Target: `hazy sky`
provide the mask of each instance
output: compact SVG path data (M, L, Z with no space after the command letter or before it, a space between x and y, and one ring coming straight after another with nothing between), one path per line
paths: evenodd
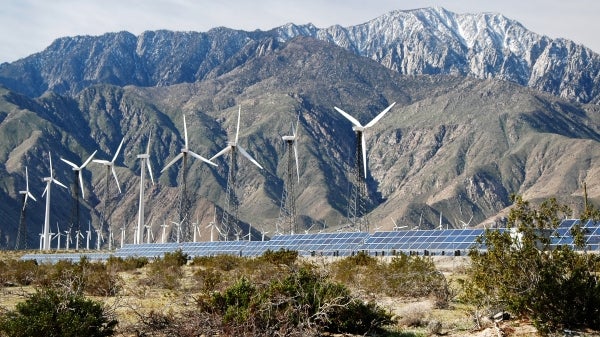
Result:
M291 22L297 24L312 23L321 29L336 24L347 26L360 24L393 10L404 10L434 6L440 6L457 13L496 12L516 20L534 32L554 38L566 38L585 45L595 51L600 53L600 1L594 0L440 0L436 1L396 0L222 0L215 1L198 0L2 0L0 7L0 63L13 61L43 50L55 39L64 36L87 35L100 35L107 32L128 31L137 35L146 30L166 29L170 30L203 32L218 26L247 30L267 30Z

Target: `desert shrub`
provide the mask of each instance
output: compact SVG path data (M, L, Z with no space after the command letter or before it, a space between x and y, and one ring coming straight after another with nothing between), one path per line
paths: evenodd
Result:
M100 303L87 299L79 294L71 292L63 292L47 288L38 291L30 296L26 301L17 304L15 309L0 317L0 331L10 337L44 336L53 337L88 336L93 337L112 336L118 322L110 316Z
M187 261L187 255L178 250L172 253L165 253L164 258L158 258L148 265L147 278L140 280L141 283L146 285L158 287L171 290L176 289L180 286L180 280L184 274L182 267Z
M175 251L171 253L172 252L165 252L164 255L162 259L166 264L176 266L181 266L186 265L189 256L186 254L180 249L179 249Z
M281 272L280 277L273 277L268 284L258 284L245 277L241 277L225 290L198 297L198 308L205 318L211 315L213 321L221 319L220 331L227 335L242 335L265 336L275 335L298 336L318 335L320 331L363 334L381 330L384 325L391 323L391 315L373 303L365 303L351 296L350 292L344 285L330 281L313 267L304 265L297 269L291 268Z
M210 267L224 271L231 271L242 265L246 258L225 254L227 255L220 255L209 257L194 257L191 264L198 266Z
M83 288L86 293L93 296L116 296L122 287L122 279L104 263L86 263L82 266Z
M222 273L211 267L210 268L202 269L197 270L194 274L194 278L197 283L198 287L203 291L208 293L214 291L221 282L222 278Z
M239 325L246 322L250 316L251 308L252 298L256 293L256 289L247 278L241 277L238 281L222 293L214 293L212 301L217 310L222 314L224 323L232 323L235 325Z
M437 270L431 257L413 256L402 254L393 258L389 263L381 262L376 258L360 251L359 253L332 263L331 269L334 279L347 285L372 293L390 296L404 296L409 297L434 296L441 307L446 305L450 295L446 280L443 274Z
M370 284L376 284L375 289L381 286L381 280L378 279L381 274L380 272L376 272L379 263L378 260L363 252L359 252L357 255L346 257L332 263L330 268L334 279L339 282L361 289L366 289L371 288L364 283L365 279Z
M22 285L29 285L34 282L35 282L38 276L38 267L36 261L32 260L20 260L10 259L5 261L0 261L0 286L12 283Z
M487 308L506 309L517 315L532 319L533 323L543 334L565 328L585 328L600 329L600 281L597 276L600 271L600 258L593 254L578 253L566 246L553 249L549 246L550 241L543 231L556 228L565 214L569 213L566 207L558 204L555 199L549 199L541 203L537 209L517 195L508 217L508 228L517 230L520 235L511 234L510 230L502 231L486 231L478 241L479 245L470 252L471 266L468 272L469 278L463 281L463 298L480 310Z
M148 258L144 257L137 257L129 256L124 259L120 257L116 257L111 255L107 260L106 264L109 269L115 272L129 271L137 269L142 268L149 263Z
M273 264L277 265L281 265L292 266L297 260L299 252L285 249L281 249L277 251L268 250L261 255L258 260L267 262Z
M385 293L390 296L396 296L419 297L434 294L437 292L447 290L445 277L437 270L433 261L430 257L412 256L403 254L394 257L385 269Z

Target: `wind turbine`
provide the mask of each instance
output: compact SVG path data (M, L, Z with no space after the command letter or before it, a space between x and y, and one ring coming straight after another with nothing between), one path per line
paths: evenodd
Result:
M210 158L211 161L225 154L230 153L230 163L226 191L226 207L228 208L223 211L223 216L221 224L224 228L225 235L229 236L231 230L238 227L238 201L236 193L236 182L237 160L237 155L238 151L251 162L260 169L263 169L261 165L242 147L238 143L241 109L240 105L238 112L237 126L234 141L228 141L226 147ZM232 219L228 218L232 215Z
M110 179L109 178L111 171L117 186L119 193L121 193L119 182L114 168L115 166L115 162L119 154L121 149L124 142L124 137L118 147L116 152L111 161L105 160L100 160L94 159L93 162L104 165L106 168L105 178L106 184L103 203L103 209L101 219L100 227L102 230L104 222L108 223L106 218L107 214L106 210L107 206L107 201L109 193L109 183Z
M299 117L295 128L292 122L291 129L292 135L282 136L283 141L287 144L287 153L288 151L287 162L286 179L284 188L282 194L279 221L283 228L289 228L290 234L298 233L297 223L296 202L296 197L295 186L299 181L298 153L297 150L297 134L299 119ZM294 177L293 172L294 163L295 163L296 177Z
M164 222L163 221L163 225L159 226L162 228L161 243L165 243L166 241L165 242L166 236L166 228L169 226Z
M189 226L186 226L185 219L189 217L189 202L187 194L187 166L188 154L210 165L216 166L218 165L209 160L190 150L188 144L188 136L185 115L183 115L184 129L184 146L179 154L166 165L161 171L161 173L165 171L176 162L182 159L183 163L182 174L182 189L180 197L179 214L179 226L183 227L183 237L184 241L189 241L191 235Z
M154 185L153 175L149 158L150 144L151 137L151 133L150 133L145 153L137 155L137 158L141 160L140 165L140 187L139 206L137 231L138 235L136 238L136 243L138 244L142 243L143 234L141 229L144 224L144 182L145 172L146 168L143 166L147 166L148 171L153 185Z
M50 174L48 177L44 177L42 181L46 182L46 187L43 192L42 197L46 194L46 204L44 225L43 236L43 244L44 250L50 250L51 239L50 234L50 206L51 188L52 182L66 189L69 189L63 184L54 178L54 173L52 167L52 163L51 154L49 151Z
M367 168L366 143L364 132L378 122L395 104L394 102L380 113L377 116L364 126L356 119L338 107L333 108L341 114L353 124L353 129L356 135L356 144L354 174L354 184L349 202L349 219L353 226L359 225L359 230L369 231L369 224L366 218L368 198L366 186Z
M29 189L28 178L28 171L26 165L25 169L26 175L25 174L26 182L26 189L18 192L23 195L23 199L21 211L20 219L16 241L15 250L23 249L27 249L27 236L26 213L26 208L27 202L29 198L34 199L32 200L37 201L34 196L30 193Z
M206 228L209 228L209 226L211 231L210 234L211 242L215 241L214 240L214 235L213 237L214 231L215 227L216 228L219 235L222 236L223 236L218 226L217 227L216 216L217 210L215 205L213 219Z
M125 226L121 227L121 233L120 244L120 248L123 248L125 240Z
M151 225L144 225L144 227L146 230L147 245L148 244L150 244L154 239Z
M90 246L91 232L91 224L92 223L88 222L88 230L86 232L86 249L89 250L90 250Z
M71 229L75 224L75 229L78 230L80 229L80 204L79 189L81 189L81 198L85 199L85 195L83 179L83 170L89 163L93 158L97 151L94 151L84 163L80 166L77 165L61 157L60 159L64 162L71 166L75 176L72 187L72 197L74 204L72 207L72 217L70 227Z
M55 238L57 238L57 247L56 249L57 251L60 250L61 239L62 238L60 237L64 235L61 233L59 226L57 221L57 232L54 237Z

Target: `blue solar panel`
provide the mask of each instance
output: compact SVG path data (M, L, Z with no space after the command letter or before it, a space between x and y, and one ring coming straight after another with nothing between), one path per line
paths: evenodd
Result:
M301 255L347 256L363 250L371 255L384 254L388 255L401 252L424 254L453 254L458 250L462 255L475 245L475 240L484 233L484 229L447 229L445 230L420 230L390 231L370 233L360 232L347 232L275 235L269 241L235 241L140 244L138 245L128 244L112 252L90 252L43 254L26 254L21 259L35 260L41 263L55 263L60 260L78 261L85 255L90 261L106 260L110 256L126 258L132 256L152 258L161 257L167 252L173 252L180 249L191 257L220 255L224 254L250 257L262 255L267 250L276 251L283 249L296 251ZM551 237L551 246L573 245L573 239L570 235L571 227L581 224L578 219L569 219L563 221ZM600 250L600 223L589 220L584 225L587 250Z

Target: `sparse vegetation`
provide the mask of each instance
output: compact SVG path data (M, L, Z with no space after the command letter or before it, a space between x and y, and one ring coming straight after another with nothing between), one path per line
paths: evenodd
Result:
M566 246L551 248L547 230L556 228L568 209L553 199L545 200L537 209L519 196L513 197L514 205L508 217L508 230L503 232L488 231L479 239L480 248L485 247L486 251L475 249L470 252L471 264L468 274L468 278L464 280L464 298L471 303L480 311L490 313L506 310L520 316L530 318L541 333L547 333L564 329L580 329L585 328L600 329L600 260L598 255L578 252Z
M86 298L81 294L68 289L42 288L27 298L24 302L18 303L15 309L7 312L0 316L0 334L10 337L36 337L42 335L50 337L74 337L85 336L94 337L113 336L118 321L111 316L101 303Z

